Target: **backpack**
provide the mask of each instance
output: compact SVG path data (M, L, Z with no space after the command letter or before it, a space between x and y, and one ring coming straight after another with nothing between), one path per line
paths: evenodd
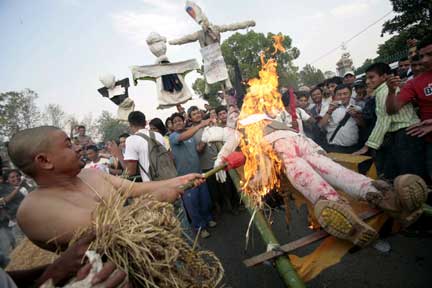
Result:
M149 171L146 171L138 161L139 166L149 178L153 181L164 180L176 177L177 173L176 169L172 160L170 154L163 145L156 140L154 132L150 131L150 137L142 133L134 134L140 136L146 140L148 144L149 160Z

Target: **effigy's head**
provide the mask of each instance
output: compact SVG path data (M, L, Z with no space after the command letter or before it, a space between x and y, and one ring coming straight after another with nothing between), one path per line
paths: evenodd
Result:
M195 3L191 1L186 1L185 11L194 19L195 23L196 22L205 30L207 30L209 26L209 21L207 17L200 7Z
M114 75L110 73L105 73L99 77L100 82L107 88L110 89L114 88L116 80Z
M156 57L160 57L165 55L166 53L167 47L166 42L167 42L166 38L155 32L151 32L147 38L146 41L150 50Z

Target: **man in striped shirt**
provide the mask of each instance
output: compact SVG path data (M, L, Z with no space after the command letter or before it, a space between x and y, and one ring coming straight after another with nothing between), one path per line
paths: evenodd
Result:
M376 110L377 120L373 130L363 148L353 154L359 155L367 153L371 149L376 150L376 164L379 175L383 175L385 179L393 179L399 175L409 173L424 176L424 169L422 169L423 143L421 139L407 135L405 129L413 124L418 123L419 119L414 110L412 104L405 105L399 112L393 115L389 115L386 110L386 101L389 91L386 81L392 71L388 64L382 63L373 63L366 71L367 85L373 89L376 102Z

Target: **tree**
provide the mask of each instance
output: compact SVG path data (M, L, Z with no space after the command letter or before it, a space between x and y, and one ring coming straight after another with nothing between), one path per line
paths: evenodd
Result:
M40 114L35 103L38 96L37 93L29 89L17 92L18 91L11 91L3 93L0 93L0 135L6 138L10 138L12 135L21 130L34 127L38 125L40 118Z
M116 140L122 134L127 132L128 130L128 125L124 122L114 118L108 111L102 111L102 113L96 122L97 122L97 127L99 135L101 135L102 139L102 141Z
M257 33L252 30L245 34L236 33L231 36L222 43L221 47L223 55L229 71L231 82L234 83L234 67L239 66L241 73L240 77L244 80L257 77L261 67L260 56L261 51L265 53L265 59L269 59L274 49L272 37L276 34L270 33L265 34L261 33ZM297 74L298 68L292 64L292 60L298 58L299 54L299 50L292 46L292 41L289 36L284 35L283 45L287 49L287 53L281 53L276 56L278 64L279 85L297 88L298 84L298 78ZM214 103L218 101L216 97L217 91L221 89L219 84L209 85L210 91L205 99L210 102ZM200 95L204 95L205 80L202 78L198 78L193 85L194 91Z
M364 73L367 68L372 64L374 63L374 60L369 58L367 58L362 65L363 66L361 66L355 70L355 71L356 74L360 74Z
M304 85L311 86L317 85L325 80L325 76L321 70L316 68L309 64L307 64L300 72L299 74L301 81Z
M94 139L99 139L100 134L99 132L98 125L97 121L95 121L92 114L90 113L86 115L82 118L82 119L78 125L82 125L85 126L86 130L86 135L90 136L91 137L93 141L97 141Z
M277 35L272 33L263 34L250 31L245 34L236 33L231 36L222 43L221 47L226 64L233 67L238 64L240 69L242 78L247 80L248 79L257 77L261 67L260 56L261 52L265 52L265 60L273 56L271 54L274 50L272 36ZM276 56L278 67L279 82L280 86L292 86L296 87L298 84L298 79L296 75L298 68L292 64L292 60L298 58L300 54L299 50L295 47L292 47L292 40L288 35L284 35L283 46L287 49L287 53L281 53Z
M432 1L428 0L391 0L393 7L393 11L397 13L397 15L383 24L382 34L387 33L391 34L399 32L400 33L405 32L411 38L421 39L425 35L432 33Z
M48 104L50 105L46 106L43 114L42 119L43 124L47 125L56 126L54 127L64 128L64 127L66 123L65 113L59 104Z

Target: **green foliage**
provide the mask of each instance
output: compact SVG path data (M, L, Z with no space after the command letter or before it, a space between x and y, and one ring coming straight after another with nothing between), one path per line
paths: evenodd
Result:
M432 1L428 0L390 0L393 6L393 11L397 13L397 15L383 24L382 34L387 33L392 34L397 32L401 33L404 32L411 38L421 39L425 35L432 33Z
M364 73L367 68L372 64L374 63L374 60L369 58L367 58L361 66L355 70L355 71L356 74L360 74Z
M219 106L220 104L219 100L217 98L217 92L221 89L221 85L217 83L212 85L209 85L209 92L205 94L205 82L204 78L197 78L193 84L192 87L196 94L201 96L202 98L208 102L210 106L215 107Z
M407 41L409 38L407 33L406 32L402 32L402 33L394 36L378 46L377 54L378 54L380 58L387 58L391 57L391 56L402 52L405 53L405 57L407 54Z
M323 73L320 69L318 69L309 64L308 64L300 71L299 75L302 83L310 87L318 84L324 81L325 77Z
M18 91L11 91L3 93L0 93L0 136L3 137L8 138L17 132L24 129L34 127L39 123L40 118L40 114L35 104L35 101L38 97L37 93L29 89L17 92Z
M65 125L65 113L59 104L49 104L45 109L43 114L42 117L42 123L45 125L49 125L61 128Z
M221 47L225 61L227 65L234 66L238 61L243 80L257 77L261 66L260 57L261 52L265 52L265 59L269 59L272 55L271 54L274 50L272 36L277 35L272 33L263 34L252 31L245 34L236 33L231 36L222 43ZM283 86L289 85L296 86L298 85L298 79L296 75L298 68L292 64L292 60L298 58L300 53L298 49L292 46L292 40L288 35L284 35L283 46L287 49L287 53L279 53L276 57L278 65L278 72L280 85Z
M102 138L102 141L117 140L120 135L124 133L128 132L128 125L123 121L114 118L112 114L107 111L102 111L101 116L97 119L96 124L97 122L96 128L97 126L98 131Z

